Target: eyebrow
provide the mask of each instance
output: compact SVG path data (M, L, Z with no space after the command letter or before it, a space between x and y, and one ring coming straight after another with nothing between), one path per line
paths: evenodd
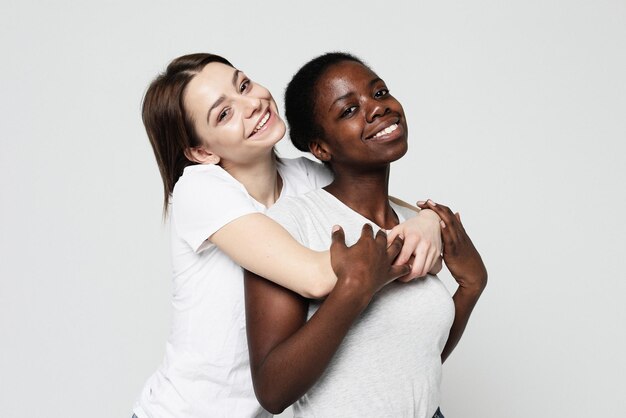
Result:
M225 96L221 95L214 103L209 109L207 113L207 122L209 122L211 112L216 108L220 106L223 101L225 100ZM240 70L235 69L231 82L234 88L237 89L237 82L240 72Z
M374 79L370 81L369 86L371 87L377 83L384 80L380 79L382 78L377 77L375 78Z
M341 96L331 103L329 110L338 102L347 98L355 94L353 92L349 92Z
M330 104L329 110L338 102L349 97L354 94L353 92L349 92L337 98L331 105ZM377 83L383 81L380 77L376 77L369 82L369 86L372 87Z

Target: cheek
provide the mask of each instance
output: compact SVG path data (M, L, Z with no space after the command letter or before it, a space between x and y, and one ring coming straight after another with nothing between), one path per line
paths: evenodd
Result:
M255 87L254 92L255 96L261 98L271 100L273 101L273 97L268 89L258 84L255 84Z
M220 154L224 150L235 148L242 140L242 129L234 124L232 125L228 125L217 128L211 129L206 141L209 149L215 153Z

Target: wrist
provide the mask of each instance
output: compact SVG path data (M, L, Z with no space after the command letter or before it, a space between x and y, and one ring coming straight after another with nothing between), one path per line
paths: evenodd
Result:
M337 283L329 295L329 297L333 295L348 304L362 311L369 304L375 293L374 289L368 289L368 287L364 285L362 281L357 278L347 275L338 279Z
M438 222L442 219L440 217L437 213L430 209L424 208L426 209L421 209L418 215L418 216L426 218L432 219Z

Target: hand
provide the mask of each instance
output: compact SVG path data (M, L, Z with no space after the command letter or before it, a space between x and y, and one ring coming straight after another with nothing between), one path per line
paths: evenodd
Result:
M480 293L486 285L487 281L487 272L484 264L479 254L465 230L461 222L459 213L453 214L449 208L443 205L437 204L430 199L426 202L418 202L418 206L422 208L429 208L438 214L441 219L441 224L444 248L443 251L443 259L450 272L457 282L459 286L467 290Z
M388 243L390 243L398 237L402 237L404 241L402 249L394 264L399 265L409 263L412 267L409 275L398 279L406 282L418 277L424 277L427 273L436 274L441 270L441 262L442 240L440 226L440 218L436 212L428 209L423 210L416 216L398 225L391 230L388 235Z
M410 269L409 265L398 265L393 262L400 252L403 243L401 237L396 237L388 247L387 242L387 235L380 229L374 238L372 226L368 224L364 224L359 240L352 247L347 247L345 243L345 235L342 227L334 226L332 236L332 243L330 248L331 264L338 279L336 287L344 287L361 292L365 292L364 296L369 299L379 290L390 282L409 273Z

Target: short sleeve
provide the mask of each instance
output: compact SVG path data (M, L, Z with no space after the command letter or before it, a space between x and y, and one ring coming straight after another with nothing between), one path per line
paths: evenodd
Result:
M203 245L207 239L225 225L242 216L262 211L254 202L243 186L220 167L216 166L194 166L187 168L175 186L172 198L172 207L171 216L179 237L189 244L196 253L202 251L206 245Z

